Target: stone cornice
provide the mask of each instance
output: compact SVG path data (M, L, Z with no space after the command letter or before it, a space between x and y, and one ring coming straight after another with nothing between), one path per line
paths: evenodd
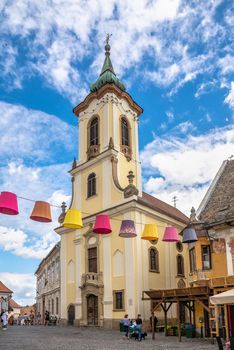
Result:
M70 173L72 176L76 174L78 172L82 171L87 168L96 164L97 163L99 163L102 159L107 158L113 156L117 157L118 151L117 151L113 149L107 149L94 158L85 162L80 164L78 163L76 167L70 171Z
M95 99L96 99L100 100L106 93L111 92L115 93L116 96L127 101L130 107L136 112L137 116L138 116L143 113L143 109L136 103L128 93L123 91L114 84L106 84L96 92L93 92L88 95L87 96L82 102L73 109L73 113L77 116L83 111L87 109L91 102Z
M146 215L150 216L155 219L160 221L164 221L165 222L165 226L176 225L182 230L184 228L185 224L178 220L173 218L168 215L161 213L146 206L147 205L139 204L137 201L138 196L132 196L131 200L120 204L115 206L116 207L108 208L106 209L97 213L93 213L93 214L83 219L83 224L86 225L94 221L95 216L102 213L108 214L111 218L111 216L115 216L131 211L137 211Z

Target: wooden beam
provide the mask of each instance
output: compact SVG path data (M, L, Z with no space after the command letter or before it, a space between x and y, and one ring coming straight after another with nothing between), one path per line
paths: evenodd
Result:
M225 319L225 324L226 336L226 340L229 341L229 334L228 319L228 308L227 310L228 306L226 305L224 305Z
M167 312L168 310L166 306L166 302L164 302L164 322L165 328L164 329L165 337L167 334Z
M180 303L178 300L177 305L177 313L178 327L178 336L180 343L181 341L181 331L180 316Z
M167 306L166 312L168 312L173 303L171 301L168 307Z
M209 313L210 313L210 311L209 307L204 304L200 299L196 298L195 300L202 305L203 308Z
M196 333L196 318L195 307L195 303L193 300L193 323L195 330L195 335Z
M152 339L155 340L155 331L154 327L155 329L154 324L154 310L152 310L151 315L152 323L151 321L152 327Z
M152 311L156 311L157 308L162 304L164 300L162 300L157 304L156 305L153 309Z

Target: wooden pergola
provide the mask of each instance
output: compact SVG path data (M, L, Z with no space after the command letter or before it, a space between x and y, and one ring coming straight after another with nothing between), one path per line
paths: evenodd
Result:
M154 312L161 306L164 312L165 332L166 335L167 321L167 314L169 310L173 303L177 305L178 334L179 341L181 341L181 332L180 325L181 327L180 316L180 303L182 302L188 308L189 312L190 323L194 323L193 324L196 329L195 304L197 301L209 314L211 309L203 302L209 300L209 296L213 294L212 293L209 287L205 286L203 287L194 287L173 289L161 290L151 290L142 292L142 300L146 300L151 301L152 330L152 339L155 339L154 320ZM193 317L193 322L191 321Z

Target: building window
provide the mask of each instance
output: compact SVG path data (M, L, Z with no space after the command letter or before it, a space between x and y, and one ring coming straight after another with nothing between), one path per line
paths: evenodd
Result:
M52 312L51 310L53 316L54 314L54 299L52 299Z
M48 310L50 313L51 309L50 311L50 304L51 306L50 301L49 299L48 304Z
M122 290L120 291L113 291L114 308L116 310L124 310L124 291Z
M152 272L159 272L159 258L157 249L153 247L149 249L149 270Z
M201 247L202 253L202 268L203 270L207 270L211 269L211 255L210 246L208 245L204 246Z
M97 174L93 173L88 176L87 185L87 196L88 198L94 195L96 195L96 175Z
M190 267L190 272L195 272L196 270L196 260L195 251L195 247L191 248L189 251Z
M98 118L96 117L91 121L90 128L90 141L89 139L90 146L97 145L98 145L99 141L98 128Z
M58 281L59 277L59 258L56 258L56 268L55 266L56 274L56 278Z
M59 300L57 296L56 298L56 315L60 314L59 313Z
M94 248L88 248L88 272L93 273L91 272L96 273L97 273L97 247L92 247Z
M130 146L129 141L129 128L128 123L126 119L126 118L122 117L124 118L121 118L121 131L122 145L129 146Z
M53 261L52 266L52 275L51 273L52 279L52 283L54 280L54 274L55 266Z
M184 259L182 255L177 255L177 275L180 276L184 276Z

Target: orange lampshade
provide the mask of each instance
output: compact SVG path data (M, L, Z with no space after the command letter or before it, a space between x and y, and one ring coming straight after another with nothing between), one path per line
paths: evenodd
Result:
M63 226L68 228L79 229L83 227L82 218L81 212L79 210L75 209L68 209L66 213L66 215L63 222Z
M157 225L155 224L145 224L144 230L142 234L141 239L146 240L153 241L158 240L158 232Z
M52 221L51 214L50 205L48 202L40 201L36 201L32 212L30 218L31 219L35 221L48 223Z

